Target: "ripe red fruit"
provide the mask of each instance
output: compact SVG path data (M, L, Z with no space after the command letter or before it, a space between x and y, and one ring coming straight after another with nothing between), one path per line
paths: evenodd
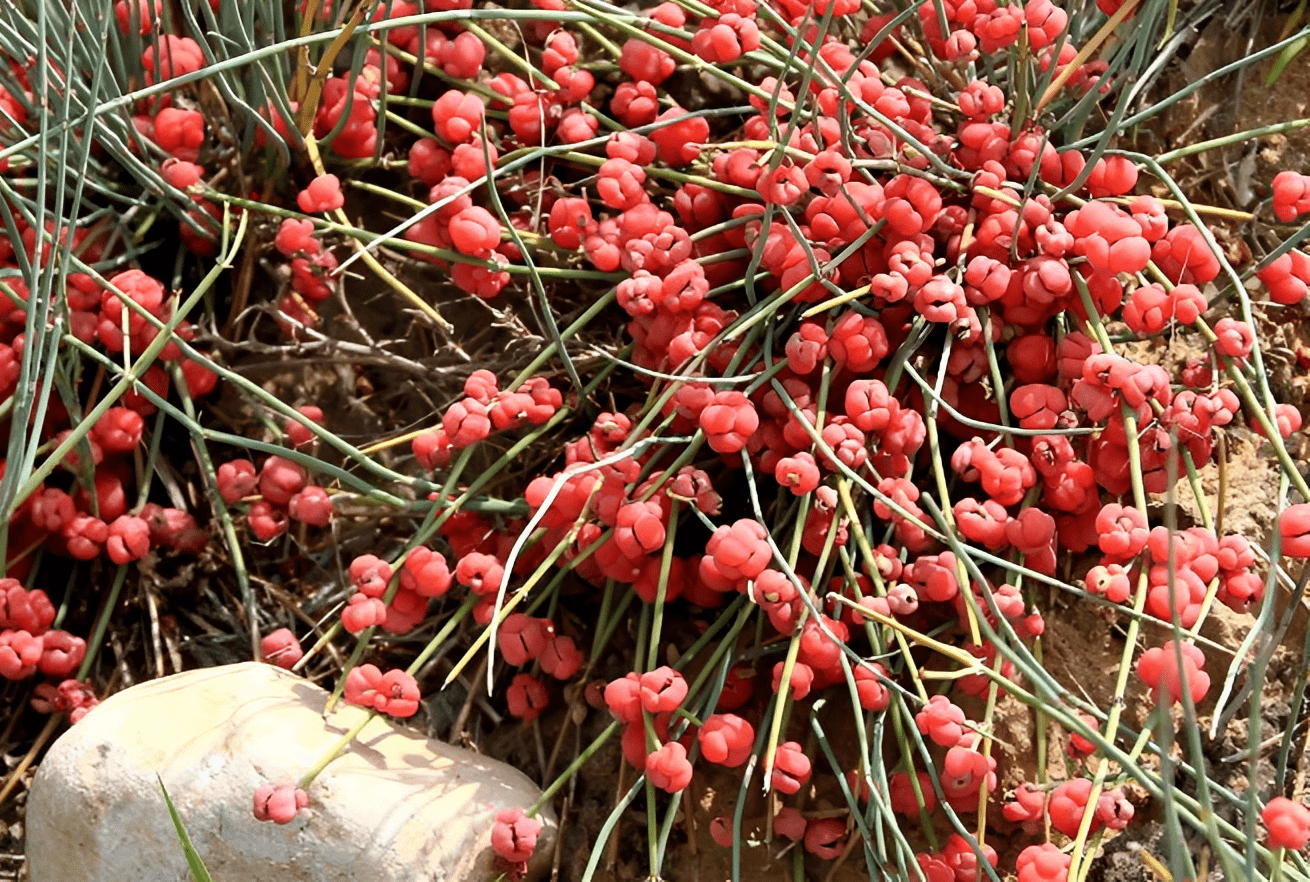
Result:
M822 859L829 860L839 857L843 853L846 824L841 818L820 818L808 822L804 838L804 844L806 851Z
M205 139L204 117L200 112L169 107L160 110L154 120L154 137L159 146L174 157L189 162L195 162Z
M676 63L671 55L638 38L631 38L624 43L620 54L619 65L622 72L636 81L648 84L653 87L657 86L670 76L676 68Z
M407 166L408 173L428 187L432 187L444 179L451 172L451 154L433 138L420 138L410 147Z
M291 784L276 786L269 783L256 788L253 798L253 814L256 819L262 821L272 821L279 824L288 824L295 818L299 811L309 805L307 793Z
M311 430L303 423L293 419L288 419L285 426L286 433L293 446L299 448L311 442L315 437ZM307 405L296 409L307 421L322 426L324 419L322 409L313 405Z
M764 172L757 181L756 188L761 198L765 203L783 206L793 205L807 190L809 185L803 168L785 161L776 168Z
M795 662L788 683L791 699L798 702L808 696L812 688L815 675L810 665L803 662ZM771 688L774 693L779 693L782 688L782 676L785 670L785 662L780 661L773 667ZM770 617L775 626L785 625L785 628L779 628L781 633L790 634L795 626L795 619L791 617L779 621L776 612ZM795 608L788 608L789 612Z
M853 311L845 313L834 327L830 335L828 351L836 363L857 374L866 374L874 370L889 351L889 343L885 329L877 319Z
M313 222L307 219L288 218L283 221L275 238L274 245L280 253L287 257L293 257L303 252L310 255L317 254L320 250L319 241L313 237L314 226Z
M442 425L453 449L462 449L488 437L491 431L492 426L486 405L473 398L466 398L451 405L443 416Z
M794 841L803 841L809 823L800 812L792 806L779 809L774 818L774 831Z
M1149 535L1148 525L1145 515L1133 507L1111 503L1102 507L1096 518L1096 529L1098 537L1098 546L1110 561L1116 563L1126 563L1138 555L1146 546Z
M916 723L921 733L928 735L933 742L944 747L953 747L965 737L964 725L966 718L963 710L956 706L945 695L934 695L929 701L916 715Z
M0 579L0 629L22 630L36 636L42 636L54 621L56 612L45 592L38 589L27 591L15 578Z
M696 735L701 747L701 753L708 761L731 768L739 766L749 758L753 745L755 734L754 729L749 722L733 714L715 714L707 719Z
M1288 557L1301 558L1310 557L1310 503L1298 503L1287 507L1279 515L1279 531L1281 539L1281 552Z
M596 186L598 195L605 204L617 210L624 211L632 208L647 200L645 189L646 174L644 170L625 158L610 158L599 168Z
M1298 850L1304 847L1310 840L1310 809L1303 804L1278 795L1270 800L1261 813L1261 820L1267 830L1265 844L1271 848L1286 848Z
M708 120L702 117L689 117L681 107L675 106L660 114L656 121L665 123L648 136L657 144L659 158L671 166L680 167L689 164L700 156L700 149L708 140L710 132Z
M141 63L146 73L146 84L150 85L158 81L180 77L200 70L206 64L203 52L197 43L189 37L179 37L168 33L158 36L159 57L156 57L156 46L152 44L146 48L141 57Z
M342 625L350 634L359 634L367 628L380 625L386 621L387 615L387 607L380 598L367 596L363 593L356 593L349 598L347 605L341 612Z
M420 703L421 693L413 676L403 670L391 669L384 674L377 688L373 703L374 708L383 713L399 718L407 718L415 715Z
M450 144L457 145L467 141L480 130L484 115L485 109L481 98L474 94L468 94L455 90L450 90L439 97L433 105L432 112L436 134Z
M1005 818L1014 823L1022 823L1027 828L1040 822L1045 814L1046 794L1042 791L1025 782L1020 784L1014 791L1013 800L1003 804L1002 811Z
M261 654L265 662L290 670L303 656L303 650L293 632L286 628L280 628L264 636L261 641Z
M220 494L226 503L230 505L234 504L244 497L253 494L259 482L254 464L248 460L241 459L223 463L217 470L217 483Z
M710 824L710 835L716 844L724 848L731 848L734 842L733 825L732 819L722 816L713 819Z
M713 64L726 64L735 61L745 53L760 48L759 30L753 17L746 17L733 13L721 13L717 19L704 19L692 40L692 49L699 57Z
M854 666L853 672L857 694L861 707L866 710L884 710L890 705L890 688L881 681L889 675L887 669L879 662L871 662L869 668L862 665Z
M512 864L527 862L531 858L543 826L541 821L527 817L520 806L498 812L490 837L492 847L501 858Z
M332 499L322 487L309 485L293 496L288 503L288 512L291 518L309 525L319 527L326 527L332 519L333 509Z
M820 152L809 162L804 167L805 178L810 187L816 189L825 196L832 197L840 193L842 186L850 180L852 167L848 159L839 150L829 149Z
M1071 861L1071 856L1063 853L1058 846L1048 842L1040 845L1029 846L1020 853L1016 861L1016 869L1019 882L1066 882Z
M440 428L433 431L425 432L415 437L411 443L411 448L416 459L422 467L430 471L445 467L450 463L452 447L444 430Z
M1082 820L1093 785L1091 780L1084 778L1076 778L1058 785L1050 796L1048 811L1052 826L1060 832L1072 838L1076 835ZM1093 830L1098 826L1094 821Z
M699 569L702 578L712 584L727 584L722 590L734 590L737 582L758 577L764 570L773 554L765 538L768 534L762 525L750 519L740 519L730 526L720 526L707 543L705 556L701 561Z
M116 20L121 31L126 35L136 33L143 36L151 32L155 22L162 14L162 0L116 0L114 7ZM135 27L132 26L135 19Z
M551 209L548 220L548 230L553 242L560 247L575 250L580 248L585 237L596 232L598 225L593 218L590 206L586 199L575 197L557 199Z
M61 630L52 630L40 635L41 643L41 657L38 663L38 670L46 676L55 679L62 679L72 676L84 658L86 651L86 644L83 639Z
M526 722L536 719L545 709L549 702L549 695L545 685L538 678L526 673L519 673L513 679L505 695L510 713Z
M779 460L774 472L776 480L783 486L789 488L794 495L802 496L816 489L820 480L820 472L812 454L802 452L790 457L785 457Z
M80 560L90 560L98 556L108 536L108 526L102 519L89 515L78 514L65 524L60 533L71 557Z
M161 175L169 185L184 191L198 183L205 173L204 168L191 162L182 160L174 156L164 161L160 167Z
M389 563L373 555L366 554L353 559L348 570L350 581L358 591L369 597L382 597L393 574L393 570Z
M1021 428L1029 429L1048 430L1056 427L1068 403L1064 394L1058 387L1042 384L1027 384L1016 387L1011 394L1010 402L1011 412L1019 419Z
M688 685L680 673L669 667L665 666L641 675L639 680L640 688L640 699L643 709L653 714L669 712L677 708L687 695Z
M340 182L337 176L332 174L326 174L315 177L297 196L297 203L301 210L308 214L333 211L344 206L344 197L341 191Z
M0 675L11 680L25 679L35 674L43 652L43 639L26 631L9 629L0 632Z
M276 456L271 456L264 463L259 475L259 490L265 501L276 506L286 506L294 495L304 489L308 480L308 471L298 463Z
M150 551L150 536L149 525L142 518L126 515L117 518L109 524L107 537L105 541L105 550L113 562L120 565L143 558Z
M162 309L165 298L164 287L159 281L139 270L129 270L113 276L108 280L111 286L121 292L147 312L163 319ZM130 333L139 333L147 324L145 318L124 306L123 302L113 290L107 288L101 296L101 328L108 322L117 331L121 342L122 317L124 310L128 310L127 325Z
M412 550L406 558L400 573L399 585L404 589L426 598L442 597L449 589L452 583L452 577L445 558L442 554L426 547L421 546Z
M549 619L539 619L520 613L513 613L506 617L497 632L497 647L507 663L516 666L522 666L538 658L547 645L554 632L553 625Z
M688 759L685 747L676 740L665 744L647 756L645 763L645 773L649 781L656 787L668 793L676 793L686 788L690 782L693 774L693 767Z
M789 366L793 372L803 376L813 372L828 354L828 335L820 324L811 320L802 323L796 332L789 338L785 349Z
M1272 205L1275 216L1282 222L1291 222L1301 215L1310 211L1310 177L1290 170L1286 170L1279 173L1273 178L1272 185L1273 198Z
M1188 223L1179 223L1170 228L1164 236L1153 244L1150 256L1167 278L1177 282L1202 285L1217 278L1221 269L1219 261L1209 246L1200 230Z
M1200 649L1188 641L1180 645L1183 669L1179 670L1174 641L1168 641L1161 647L1155 647L1144 652L1137 662L1136 669L1143 682L1150 687L1153 700L1159 702L1163 695L1167 695L1171 704L1180 701L1185 686L1194 704L1199 704L1204 698L1210 684L1210 676L1203 671L1205 659Z
M1090 569L1085 578L1085 584L1089 593L1103 595L1113 603L1124 603L1131 596L1132 588L1128 573L1122 565L1112 563L1107 565L1099 565Z
M449 234L452 242L461 253L476 256L483 256L500 244L501 238L501 226L495 217L484 208L475 206L459 211L449 222Z
M638 723L642 720L641 686L640 676L634 672L628 674L623 678L612 681L604 688L604 700L611 713L620 721L626 724Z
M699 420L700 427L705 432L709 446L718 453L735 453L741 451L759 426L759 417L752 402L744 393L732 391L716 392L713 402L702 411Z
M778 791L785 794L796 794L802 786L810 780L812 770L811 761L805 754L799 742L789 741L778 745L774 757L774 767L771 778L771 785Z
M96 423L92 430L92 435L104 450L116 453L128 453L140 444L145 426L143 417L136 412L124 407L114 407L106 411Z
M463 555L455 567L455 579L478 595L494 595L498 592L505 574L502 563L493 555L477 552Z
M1216 323L1213 330L1216 336L1215 350L1222 355L1241 361L1245 360L1250 353L1255 341L1254 333L1247 323L1229 317L1225 317Z
M347 703L372 709L399 718L406 718L414 715L420 703L421 694L413 676L400 669L389 670L384 675L375 665L365 664L353 668L347 677L342 696Z
M545 673L559 680L568 680L574 676L585 661L585 657L570 636L555 636L547 642L538 659L542 669Z

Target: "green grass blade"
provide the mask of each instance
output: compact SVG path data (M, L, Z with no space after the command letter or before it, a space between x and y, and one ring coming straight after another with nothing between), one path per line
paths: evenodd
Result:
M212 882L212 878L196 850L172 801L161 778L157 776L160 786L178 838L182 846L194 882Z

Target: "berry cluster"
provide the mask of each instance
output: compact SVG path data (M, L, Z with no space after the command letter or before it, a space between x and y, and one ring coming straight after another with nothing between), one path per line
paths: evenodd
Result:
M1133 818L1125 767L1108 775L1109 728L1120 719L1073 698L1057 703L1071 754L1088 762L1061 781L1023 784L1005 799L991 728L995 706L1041 672L1042 584L1115 613L1126 606L1180 630L1173 641L1139 651L1135 616L1124 657L1160 705L1202 703L1211 685L1195 636L1216 602L1243 613L1265 602L1266 570L1251 537L1222 533L1202 501L1193 524L1153 523L1152 498L1215 461L1220 433L1247 425L1286 467L1301 412L1269 397L1249 289L1267 292L1270 311L1301 303L1310 284L1310 256L1292 247L1239 277L1196 214L1149 194L1160 169L1127 153L1062 148L1047 114L1118 87L1114 68L1071 38L1070 15L1050 1L942 0L907 14L874 14L850 0L711 0L706 4L669 4L580 27L562 0L534 0L511 72L481 30L445 14L428 26L387 26L350 74L328 74L303 121L333 161L378 157L380 96L407 90L423 68L442 74L420 121L429 134L404 145L409 184L426 207L404 227L403 240L472 297L511 299L515 274L530 277L550 308L542 267L612 284L601 296L628 336L620 360L645 389L595 407L583 388L568 398L535 368L509 381L481 369L410 448L426 479L437 474L447 495L428 496L441 513L400 554L355 556L339 627L360 639L415 632L457 585L506 673L505 706L525 723L550 711L555 682L591 678L604 653L583 654L580 631L552 603L565 574L610 612L618 595L641 602L636 654L585 691L592 707L612 715L625 760L656 790L680 795L706 765L746 769L774 794L765 825L825 860L843 855L862 805L876 798L929 829L916 863L928 878L969 880L1001 859L986 834L1033 836L1012 867L1022 880L1065 880L1092 832L1122 830ZM227 504L249 501L249 533L268 542L295 520L322 528L333 518L332 500L297 457L225 462L217 476ZM192 222L218 217L200 160L207 147L203 119L176 97L149 106L137 126L165 154L160 176L194 200ZM560 427L559 455L494 516L475 512L465 467L486 460L497 436ZM272 244L290 263L291 290L278 304L289 332L311 325L337 286L339 265L311 218L285 218ZM899 742L840 767L817 747L802 719L839 700L863 721L894 715ZM167 310L144 279L115 285L142 310L105 298L92 330L99 344L140 347ZM415 714L423 690L411 671L358 664L343 676L347 702L401 718ZM667 611L689 607L741 622L711 650L664 629ZM148 78L194 72L204 60L190 38L168 35L141 57ZM498 819L492 842L511 872L521 872L541 827L513 812ZM743 106L696 111L679 66L689 65L741 93ZM1273 218L1288 223L1310 210L1310 178L1285 171L1271 182ZM1310 502L1281 510L1277 546L1283 556L1310 557ZM306 216L342 210L340 178L319 173L295 199ZM303 791L275 787L256 796L255 815L285 822L304 806ZM1170 335L1204 353L1177 369L1149 356L1151 343ZM390 2L374 21L471 8L471 2ZM323 414L307 407L285 432L295 448L312 445ZM1271 842L1295 844L1295 811L1270 804ZM294 635L278 632L264 640L270 661L303 662ZM741 811L710 824L720 845L742 845ZM120 3L125 31L159 16L146 2ZM137 535L105 536L109 557L132 559ZM846 804L848 815L805 813L817 794ZM614 65L588 65L583 53L609 49ZM944 818L978 836L933 833ZM268 109L266 128L286 133L287 122Z
M230 506L252 497L246 519L252 536L262 542L268 542L285 533L292 520L314 527L326 527L333 518L333 500L324 487L310 483L309 469L294 460L274 455L267 458L258 470L249 459L236 459L220 465L216 473L218 491L223 501ZM297 449L312 444L314 436L307 424L321 424L323 417L321 409L309 404L298 409L302 421L288 420L284 429L286 437Z
M38 432L47 449L65 452L43 479L23 488L9 519L1 626L0 675L19 680L40 672L52 680L39 685L31 704L41 712L67 713L75 723L96 702L92 689L73 678L87 650L86 642L65 631L52 629L56 612L42 589L26 590L19 581L47 578L34 565L42 552L94 566L101 560L120 567L158 553L199 554L208 544L209 534L189 511L152 502L142 495L142 456L148 446L147 419L155 415L176 377L190 397L199 397L214 390L218 378L210 369L184 354L181 347L195 336L186 319L175 319L176 304L159 281L139 269L130 269L101 278L82 272L70 273L59 301L64 325L75 340L105 356L138 358L155 350L156 363L143 359L139 379L113 404L51 396ZM5 296L0 297L0 397L13 401L22 373L29 292L19 276L4 278ZM47 236L39 248L35 232L16 219L29 235L20 242L6 241L2 264L16 270L20 260L13 247L26 249L25 261L48 260L53 244ZM80 228L70 236L85 260L108 260L110 256ZM81 417L76 408L100 405L94 418Z

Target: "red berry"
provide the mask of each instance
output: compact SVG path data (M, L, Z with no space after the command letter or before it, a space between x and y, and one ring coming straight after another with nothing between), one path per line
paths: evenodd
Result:
M306 792L290 784L278 786L265 784L255 789L253 800L253 812L255 819L263 821L272 821L279 824L288 824L293 821L300 810L308 806L309 800Z
M802 496L816 489L820 480L820 471L811 453L800 452L791 457L785 457L779 460L774 473L777 481L796 495Z
M1310 503L1299 503L1288 506L1279 515L1279 530L1281 541L1281 550L1284 555L1295 558L1303 558L1310 557Z
M205 127L203 115L197 111L169 107L160 110L154 120L154 137L159 146L176 158L192 163L199 155L199 150L205 139Z
M964 724L966 720L964 711L952 704L945 695L934 695L916 716L916 722L920 731L929 736L932 741L944 747L952 747L959 743L965 736Z
M742 392L726 391L715 394L713 402L702 411L699 420L701 429L705 432L709 446L718 453L736 453L744 448L749 438L759 428L759 417L751 401Z
M1071 861L1071 856L1063 853L1056 845L1048 842L1040 845L1029 846L1020 853L1016 861L1016 869L1018 876L1018 882L1066 882Z
M812 768L811 763L798 742L789 741L778 745L774 757L774 767L771 778L773 788L784 794L796 794L802 786L810 780Z
M1199 704L1205 696L1210 684L1210 676L1203 671L1205 659L1201 650L1191 643L1183 643L1176 648L1172 640L1162 646L1147 650L1138 660L1136 669L1143 682L1151 688L1152 698L1158 702L1166 694L1171 703L1180 701L1185 685L1194 704ZM1180 671L1177 657L1180 653L1183 665Z
M304 467L292 461L276 456L271 456L265 462L261 470L259 480L259 492L270 505L281 506L287 505L295 494L304 489L308 481L308 472Z
M1310 840L1310 807L1278 795L1269 801L1261 813L1261 820L1267 830L1266 845L1271 848L1286 848L1298 850L1304 847Z
M291 518L311 526L326 527L332 519L333 509L332 499L322 487L309 485L293 496L288 503L288 512Z
M654 786L669 793L676 793L686 788L691 781L693 770L691 763L687 758L686 750L681 743L674 741L665 744L647 756L645 763L645 774Z
M313 179L306 188L297 195L297 203L301 210L308 214L334 211L344 206L344 197L341 191L340 182L337 176L330 174L324 174Z
M527 817L520 806L498 812L490 837L492 847L501 858L512 864L530 861L543 826L541 821Z
M380 598L368 596L362 593L356 593L349 598L347 605L341 612L342 625L350 634L359 634L367 628L380 625L386 621L387 615L387 607Z
M249 460L239 459L220 465L217 471L217 483L220 494L226 503L230 505L234 504L244 497L253 494L259 482L254 465Z
M117 518L109 524L105 547L107 553L113 562L120 565L145 557L150 548L150 535L149 526L142 518L125 515Z
M1285 170L1274 176L1272 183L1273 198L1272 203L1275 216L1282 222L1293 222L1297 217L1310 211L1310 177L1290 170Z
M293 446L298 448L306 445L312 441L315 436L311 430L303 423L293 419L289 419L286 424L285 429L287 435ZM324 420L322 409L313 405L307 405L297 408L297 412L308 421L321 426Z
M808 823L804 838L804 844L806 851L822 859L829 860L839 857L843 853L846 830L846 822L839 818L819 818Z
M501 226L494 216L481 207L474 206L460 211L449 222L449 234L452 242L462 254L481 256L501 243Z
M261 654L264 661L279 667L290 670L303 656L303 651L293 632L286 628L280 628L264 636L261 641Z
M715 714L707 719L697 733L697 738L701 746L701 753L708 761L731 768L739 766L748 759L752 751L755 734L754 729L749 722L733 714Z

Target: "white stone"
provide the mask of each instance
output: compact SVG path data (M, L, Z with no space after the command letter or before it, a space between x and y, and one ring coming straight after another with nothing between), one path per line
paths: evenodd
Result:
M257 821L252 814L253 792L261 783L292 783L308 770L363 713L358 708L340 707L324 720L327 691L270 665L248 663L183 673L132 687L107 699L56 741L39 767L28 798L26 845L31 882L180 882L191 878L158 783L162 778L196 848L216 882L472 882L495 877L489 835L497 811L532 804L541 790L518 770L470 751L417 736L378 717L309 788L310 806L286 826ZM547 810L532 869L544 869L556 824Z

